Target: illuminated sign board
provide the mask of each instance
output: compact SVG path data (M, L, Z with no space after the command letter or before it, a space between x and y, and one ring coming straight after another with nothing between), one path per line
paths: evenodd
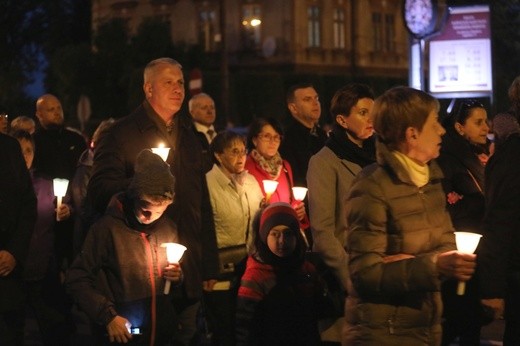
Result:
M492 92L491 38L489 5L481 6L455 7L450 8L449 18L440 35L431 39L429 47L429 88L431 93L438 97L443 97L444 92L446 97L451 97L455 93L469 93L480 94Z

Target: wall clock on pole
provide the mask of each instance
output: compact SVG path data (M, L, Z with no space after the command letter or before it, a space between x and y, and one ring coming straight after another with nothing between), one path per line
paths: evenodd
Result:
M438 5L436 0L405 0L404 2L403 11L404 21L409 32L416 38L423 38L435 32L438 16Z

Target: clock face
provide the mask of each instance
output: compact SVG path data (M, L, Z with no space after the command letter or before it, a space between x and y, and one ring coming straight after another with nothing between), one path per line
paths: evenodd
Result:
M404 18L407 27L412 34L416 36L424 36L432 32L436 19L435 17L436 13L434 3L432 0L405 0L404 7Z

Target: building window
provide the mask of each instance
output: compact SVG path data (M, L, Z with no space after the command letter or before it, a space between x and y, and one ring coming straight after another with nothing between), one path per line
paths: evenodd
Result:
M375 11L372 15L373 39L373 47L375 52L395 52L395 18L393 14L383 14Z
M391 52L395 52L395 22L394 15L392 14L386 14L385 17L385 24L384 28L385 32L385 47L386 51Z
M345 49L345 12L343 8L335 8L333 16L333 30L334 48L339 49Z
M215 9L203 9L199 11L199 42L203 48L205 52L210 52L216 50L216 42L215 37L217 33L217 15Z
M321 34L320 30L321 18L320 7L312 5L314 6L309 6L307 11L308 17L308 47L321 47Z
M244 48L247 49L257 49L260 47L261 39L261 8L260 4L248 2L242 5L242 33Z

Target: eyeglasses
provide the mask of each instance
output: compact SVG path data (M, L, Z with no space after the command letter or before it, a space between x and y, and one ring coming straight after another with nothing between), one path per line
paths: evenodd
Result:
M259 134L257 137L261 140L265 142L270 142L272 141L277 142L281 142L281 141L283 137L279 135L263 134Z
M248 151L246 149L240 150L235 148L227 152L234 157L239 157L244 156L248 154Z

